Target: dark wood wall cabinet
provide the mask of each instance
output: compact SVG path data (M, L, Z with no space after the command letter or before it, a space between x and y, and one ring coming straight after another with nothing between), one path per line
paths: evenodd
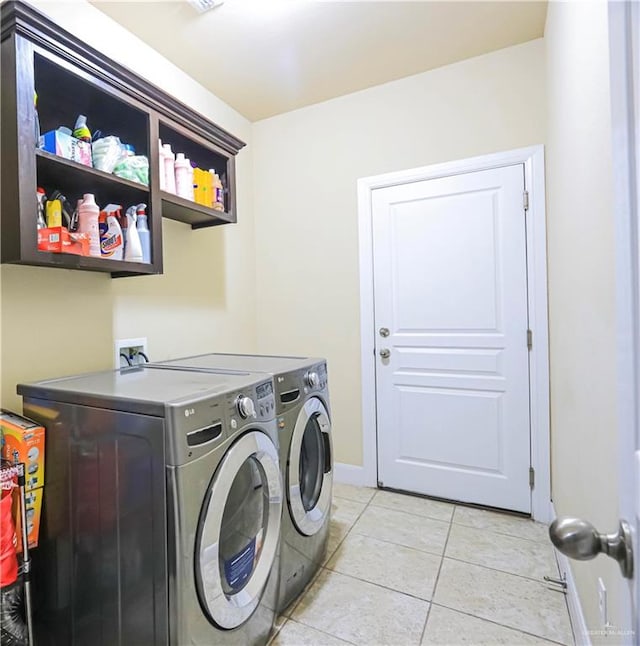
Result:
M162 216L182 222L195 229L236 222L235 187L235 156L245 144L181 102L76 38L29 5L12 1L1 5L1 212L1 262L107 272L119 276L162 273ZM73 206L85 193L92 193L102 209L109 203L122 205L124 211L131 205L146 203L151 243L151 262L145 263L46 251L38 249L38 186L48 194L59 190ZM56 130L60 126L73 127L78 114L86 115L90 130L100 130L102 136L116 136L149 161L148 184L103 171L39 148L37 135ZM160 140L171 145L173 153L182 152L203 170L214 169L222 183L224 210L219 210L160 189Z

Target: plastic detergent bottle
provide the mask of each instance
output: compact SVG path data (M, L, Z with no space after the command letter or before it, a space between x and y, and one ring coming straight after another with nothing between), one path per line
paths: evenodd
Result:
M47 227L46 222L44 216L45 211L46 195L44 189L38 186L37 191L37 229L42 229Z
M127 236L127 242L124 254L124 260L131 262L143 262L143 257L141 243L136 224L137 216L137 208L135 205L128 208L126 212L127 226L128 233Z
M151 259L150 234L150 231L148 227L148 220L146 212L146 204L138 204L136 210L137 219L136 226L140 240L142 252L142 262L150 263Z
M119 205L109 204L102 213L103 221L101 228L100 243L101 253L103 258L109 258L115 260L123 260L123 239L122 230L117 216L121 208Z
M165 171L165 162L164 160L165 154L161 138L158 140L159 146L159 186L160 190L166 190Z
M61 227L62 225L62 209L60 200L56 199L46 201L46 223L48 228Z
M216 210L224 211L224 189L221 181L214 168L209 170L213 177L213 194L214 196L212 208Z
M81 233L87 233L89 237L89 255L93 257L100 257L101 253L99 223L99 218L100 210L96 202L93 194L84 194L83 199L78 201L78 231Z
M75 126L73 132L74 137L83 141L91 142L92 136L90 131L86 123L87 117L84 115L79 115L76 121Z
M193 178L191 165L189 159L185 157L184 153L178 153L175 162L175 172L176 194L179 196L193 201L194 196L193 185Z
M175 172L174 163L175 158L171 148L170 144L163 144L163 150L165 185L165 190L170 193L176 194Z

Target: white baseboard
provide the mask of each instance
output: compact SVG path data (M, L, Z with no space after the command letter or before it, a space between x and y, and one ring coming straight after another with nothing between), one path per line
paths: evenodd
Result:
M567 586L567 603L573 631L574 639L576 646L592 646L590 635L587 626L585 618L577 591L572 571L570 560L563 554L555 549L555 553L561 577L564 576ZM552 520L556 518L555 509L551 501L550 506Z
M366 486L366 480L364 467L343 463L334 463L334 482L359 486Z

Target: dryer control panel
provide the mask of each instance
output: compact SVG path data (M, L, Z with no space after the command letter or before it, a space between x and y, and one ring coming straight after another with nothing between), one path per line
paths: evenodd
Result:
M312 393L322 393L326 391L327 387L327 365L324 361L303 369L281 374L276 376L275 381L277 404L277 414L279 415L289 410L307 396Z

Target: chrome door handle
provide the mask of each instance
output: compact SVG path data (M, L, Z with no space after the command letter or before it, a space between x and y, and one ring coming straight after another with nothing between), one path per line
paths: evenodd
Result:
M620 565L623 577L631 579L633 575L633 547L631 527L626 520L620 520L620 524L617 532L613 534L600 534L592 524L584 520L575 518L556 518L549 528L549 535L552 542L558 550L571 558L579 560L588 560L596 557L599 553L603 553L615 559Z
M388 337L390 333L390 331L389 329L385 327L382 327L379 329L379 333L381 337Z
M388 359L390 356L390 350L388 349L381 349L379 353L381 358L384 359Z

